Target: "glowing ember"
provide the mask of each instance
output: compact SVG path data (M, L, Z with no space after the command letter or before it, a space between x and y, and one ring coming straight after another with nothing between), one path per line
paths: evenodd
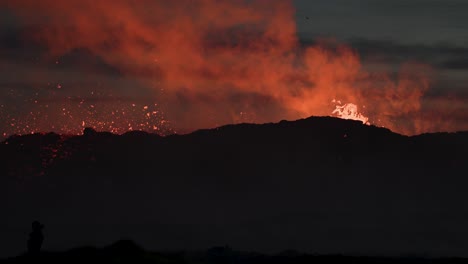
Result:
M335 100L331 101L338 104L332 114L333 115L335 115L340 118L344 119L348 119L355 120L363 122L363 124L370 125L370 123L368 120L369 118L365 116L361 113L358 110L358 109L357 105L351 103L347 103L343 105L340 105L342 101L338 101Z
M120 134L133 130L151 131L162 135L174 133L171 123L165 119L165 115L157 106L157 104L146 104L140 108L136 108L139 104L116 100L110 104L102 103L98 105L91 104L87 101L93 101L92 98L84 99L70 98L53 104L37 104L18 118L13 117L11 113L4 111L0 107L0 121L4 123L8 122L9 130L0 132L0 137L5 138L13 134L22 135L38 133L46 133L52 131L62 134L75 135L81 135L85 126L92 127L98 131L109 131L113 133ZM11 104L10 109L17 109Z

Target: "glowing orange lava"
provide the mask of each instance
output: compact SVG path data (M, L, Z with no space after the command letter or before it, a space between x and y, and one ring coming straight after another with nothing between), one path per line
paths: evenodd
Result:
M369 118L365 116L361 113L358 110L358 106L354 104L350 103L348 103L341 105L341 101L339 101L333 100L332 102L338 104L335 109L332 113L332 115L334 115L340 118L344 119L348 119L360 121L364 124L369 125L370 125Z

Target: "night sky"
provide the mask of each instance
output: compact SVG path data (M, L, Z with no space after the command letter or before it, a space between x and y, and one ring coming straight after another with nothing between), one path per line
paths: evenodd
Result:
M164 134L185 132L232 123L249 122L262 123L285 119L292 120L313 115L331 115L335 107L350 103L357 106L357 112L369 119L370 124L391 128L395 132L411 135L426 132L467 130L466 113L467 25L464 13L468 4L463 1L304 1L274 1L268 5L261 1L227 1L216 4L207 1L167 4L160 1L145 1L138 5L123 1L111 2L107 1L58 4L53 0L44 5L30 0L1 3L0 51L1 55L1 132L3 136L51 131L78 134L86 125L100 130L122 133L129 130L144 130Z

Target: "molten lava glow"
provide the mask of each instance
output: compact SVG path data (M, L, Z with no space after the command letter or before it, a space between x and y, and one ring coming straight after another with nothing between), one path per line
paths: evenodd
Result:
M51 131L76 134L81 133L84 126L119 133L131 130L141 130L171 133L176 129L180 132L238 122L270 122L285 119L293 120L314 115L335 115L387 127L397 132L411 134L422 132L414 118L418 116L421 108L421 98L429 86L427 66L407 63L401 66L397 74L365 70L354 50L333 40L322 40L313 45L305 45L298 40L292 0L253 0L249 1L227 0L179 0L175 1L157 0L66 0L19 0L1 2L0 6L5 6L15 14L23 29L23 40L30 45L39 45L41 53L6 66L0 60L0 70L23 72L22 76L10 76L9 83L27 81L25 85L37 92L32 96L17 88L0 87L0 133L4 135ZM330 103L335 97L345 102L358 102L366 106L366 117L359 113L355 105L347 104L336 107ZM34 66L22 67L26 60ZM88 60L79 60L87 53Z
M363 122L363 124L370 125L370 124L368 120L370 119L362 114L362 113L358 112L358 106L354 104L350 103L347 103L343 105L337 105L335 109L332 113L334 115L343 119L348 119L355 120ZM339 101L333 100L332 102L336 103L341 104L341 101Z

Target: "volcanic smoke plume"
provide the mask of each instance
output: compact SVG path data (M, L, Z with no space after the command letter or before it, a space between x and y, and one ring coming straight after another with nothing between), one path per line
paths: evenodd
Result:
M54 99L48 95L39 99L42 115L48 117L48 122L28 119L37 110L38 106L23 106L26 111L8 115L13 121L12 127L3 128L7 133L58 130L62 132L79 133L83 126L91 125L99 129L121 132L133 129L157 130L166 125L178 130L190 130L237 122L266 122L307 117L313 115L332 115L336 101L355 104L361 114L369 118L371 124L387 127L397 132L411 134L422 132L418 121L422 95L429 88L428 67L414 63L401 65L398 75L365 70L358 56L351 48L331 40L321 40L310 46L304 46L298 39L292 2L281 0L200 0L196 1L186 0L171 1L159 0L70 0L66 1L46 0L18 0L3 3L17 18L23 29L22 40L40 47L41 52L38 62L60 65L63 58L76 53L99 59L110 70L99 74L99 69L91 68L78 75L95 84L75 85L60 97L56 89L67 91L67 86L47 78L57 78L54 74L36 71L25 76L38 86L46 83L54 87ZM145 102L126 101L127 95L141 94ZM107 81L115 76L132 84L124 86L121 82ZM89 93L101 95L99 100L90 101ZM63 80L71 73L59 75ZM35 98L27 103L34 105ZM22 130L17 128L22 121ZM91 67L84 62L84 68ZM423 127L429 131L433 127Z

